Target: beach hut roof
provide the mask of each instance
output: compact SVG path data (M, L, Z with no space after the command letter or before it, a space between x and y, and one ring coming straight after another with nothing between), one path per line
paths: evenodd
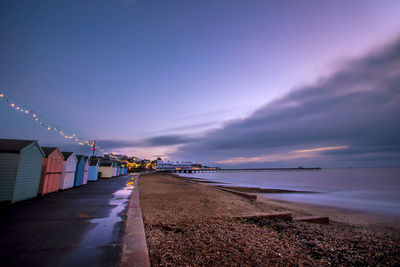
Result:
M33 140L27 140L9 139L0 139L0 152L3 153L19 153L21 150L30 145L33 143L37 144L37 145L44 157L45 155L43 151L39 145L38 146L37 141Z
M45 153L45 157L49 157L50 155L51 154L57 152L57 154L59 154L60 158L61 156L64 161L64 156L58 147L41 147L44 153Z
M80 155L76 155L78 163L79 162L80 162L82 158L83 158L83 159L85 162L86 165L86 160L87 162L89 157L88 156Z
M4 139L0 139L0 151L5 152L18 152L25 147L29 145L33 142L36 142L33 140L22 140Z
M90 158L90 166L96 166L98 164L99 160L98 158Z
M100 162L100 166L105 166L103 167L109 166L113 166L113 161L112 161L105 159L101 159Z
M64 159L68 159L73 153L74 152L62 152L62 153L64 157Z
M41 147L47 158L55 149L56 151L57 147Z

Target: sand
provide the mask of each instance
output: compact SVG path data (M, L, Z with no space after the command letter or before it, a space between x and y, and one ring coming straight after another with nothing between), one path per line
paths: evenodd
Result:
M155 266L207 265L230 266L257 265L262 266L273 265L397 265L400 261L400 239L399 224L394 217L384 217L371 214L356 213L349 211L274 200L266 198L257 201L217 189L210 185L196 183L192 180L165 174L147 174L141 176L139 180L140 200L151 264ZM330 225L320 225L301 222L263 219L257 220L236 219L239 217L265 213L286 212L292 212L295 218L307 215L328 215L331 219Z

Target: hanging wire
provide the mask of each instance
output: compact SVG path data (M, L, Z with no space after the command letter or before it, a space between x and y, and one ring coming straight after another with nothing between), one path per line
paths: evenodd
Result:
M0 101L6 104L8 107L17 112L19 112L29 117L33 120L39 124L37 125L44 127L48 131L54 132L60 135L66 139L73 141L82 146L86 146L91 147L92 151L95 143L93 139L89 139L76 135L74 132L66 130L63 128L52 122L28 106L24 105L14 97L9 94L3 90L0 90ZM105 150L103 149L96 143L95 149L105 154Z

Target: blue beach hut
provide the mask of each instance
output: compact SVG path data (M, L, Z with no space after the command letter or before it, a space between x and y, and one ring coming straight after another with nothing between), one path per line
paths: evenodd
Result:
M0 201L8 201L12 203L15 202L31 198L36 197L38 193L41 178L42 166L45 155L43 151L36 141L30 140L0 139Z
M76 167L75 178L74 183L74 187L80 186L87 183L88 171L89 167L88 158L87 156L80 155L76 155L78 161Z
M100 159L98 158L90 158L89 165L88 177L88 181L97 181L98 177L99 167Z

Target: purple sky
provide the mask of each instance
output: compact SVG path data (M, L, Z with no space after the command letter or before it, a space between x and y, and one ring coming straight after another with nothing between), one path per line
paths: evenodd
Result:
M400 1L268 1L218 0L206 1L153 0L39 1L6 1L0 2L0 87L59 125L87 138L96 138L107 150L150 158L158 155L173 160L190 160L226 166L293 166L304 165L337 166L399 166L399 140L394 136L400 130L382 118L398 119L399 114L394 103L400 94L390 86L398 84L399 57L396 51L400 30ZM46 131L31 120L0 103L0 137L38 139L41 144L61 146L66 149L76 149L73 143ZM361 137L373 127L379 127L384 131ZM385 54L397 61L389 63ZM371 112L355 112L354 107ZM386 72L394 73L392 77L383 76ZM368 92L380 92L372 97Z

